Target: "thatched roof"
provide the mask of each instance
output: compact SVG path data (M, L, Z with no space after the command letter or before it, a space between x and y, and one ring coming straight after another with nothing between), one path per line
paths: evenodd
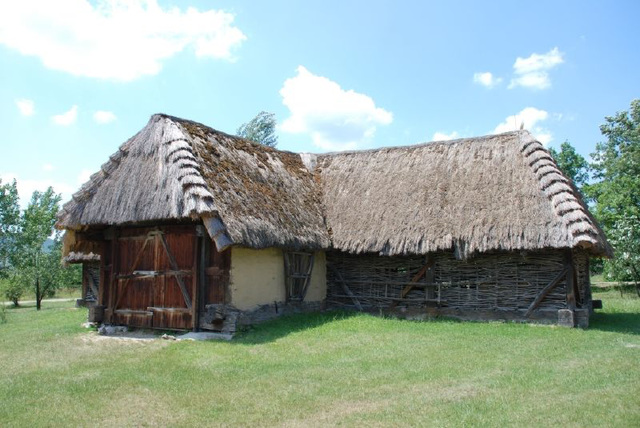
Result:
M216 131L201 124L164 115L154 115L145 128L121 146L120 150L76 193L59 214L58 227L75 230L89 227L189 219L202 220L220 249L233 244L261 248L272 246L309 249L334 248L355 253L373 252L385 255L418 254L453 248L461 258L477 251L584 247L596 254L609 254L610 250L603 235L570 182L560 172L544 147L525 131L468 139L411 146L318 155L284 152Z
M100 255L92 252L86 253L71 251L63 258L63 262L68 263L77 263L96 262L100 262Z
M388 255L413 253L422 254L439 250L453 249L458 257L466 257L472 253L494 250L523 250L547 248L588 248L597 254L611 254L604 236L569 180L559 171L549 152L526 131L518 131L503 134L410 146L318 155L317 166L323 189L323 202L334 248L354 253L373 252Z
M330 244L320 206L320 196L311 174L304 166L299 155L270 148L214 130L198 123L159 114L152 116L146 127L122 145L110 159L64 206L58 217L58 227L77 230L91 226L119 225L168 220L202 219L219 248L234 244L258 248L277 246L296 248L327 248Z

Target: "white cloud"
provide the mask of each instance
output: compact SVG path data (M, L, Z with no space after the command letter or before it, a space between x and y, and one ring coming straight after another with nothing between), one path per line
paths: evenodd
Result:
M93 114L93 118L96 123L101 124L107 124L112 122L116 120L116 117L114 113L110 111L97 111Z
M342 89L339 84L325 77L314 75L303 66L299 66L295 77L287 79L280 91L284 105L290 110L290 117L284 120L280 128L285 132L294 133L309 133L314 144L325 150L340 150L353 149L371 140L375 133L378 125L389 125L393 119L392 113L376 106L372 98L364 94Z
M477 83L488 88L491 88L501 83L503 78L493 76L492 72L478 72L473 74L473 79L474 83Z
M562 53L560 53L557 47L555 47L546 54L538 54L534 53L527 58L517 58L514 64L514 71L518 74L523 74L540 71L541 70L548 70L562 63L563 62Z
M51 164L47 163L42 165L42 169L47 172L53 171L54 170L54 166Z
M62 198L62 203L69 200L75 189L66 183L50 180L45 180L23 179L16 174L10 172L0 175L1 182L11 182L16 178L18 192L20 200L20 206L25 209L31 198L33 192L37 190L42 192L47 190L47 188L51 186L56 193L61 194Z
M433 136L432 141L446 141L454 139L459 138L459 135L457 131L454 131L449 134L448 134L441 132L435 132Z
M4 4L0 16L0 43L25 55L38 57L46 67L79 76L130 81L146 75L155 75L161 70L163 61L188 48L192 48L197 56L233 60L231 51L247 38L237 27L233 26L234 15L220 10L199 11L191 6L183 12L177 7L160 8L156 0L129 1L109 0L94 2L86 0L62 0L52 1L23 0Z
M523 123L523 128L529 130L540 142L546 146L553 138L551 132L538 124L545 121L549 118L549 112L532 107L527 107L515 115L509 116L494 129L493 133L496 134L520 129L520 127Z
M519 86L537 89L545 89L551 86L551 83L548 71L563 62L563 55L556 46L545 54L532 53L529 57L525 58L518 57L513 66L516 77L512 79L509 85L509 89Z
M63 126L67 126L71 125L76 122L77 118L77 112L78 108L77 105L73 105L70 110L64 113L52 116L52 119L55 124Z
M15 103L18 109L23 116L32 116L35 112L35 106L33 101L28 99L16 99Z

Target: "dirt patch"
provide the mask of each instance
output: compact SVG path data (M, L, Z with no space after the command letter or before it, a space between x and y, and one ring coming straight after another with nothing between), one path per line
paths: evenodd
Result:
M376 401L355 400L347 401L340 400L334 402L329 406L311 414L305 418L285 422L281 425L287 427L335 426L341 423L345 417L362 413L363 414L375 412L379 411L393 404L391 400L384 399Z
M146 388L139 388L134 391L117 391L111 398L103 400L106 405L102 413L103 419L98 423L97 419L95 425L103 426L126 427L133 426L137 427L142 426L172 426L179 425L181 421L183 422L187 415L168 398L164 395Z
M121 333L107 336L101 335L96 332L92 332L80 335L76 339L83 345L99 345L100 347L119 346L166 346L170 341L161 339L160 337L151 333L134 331L134 332Z

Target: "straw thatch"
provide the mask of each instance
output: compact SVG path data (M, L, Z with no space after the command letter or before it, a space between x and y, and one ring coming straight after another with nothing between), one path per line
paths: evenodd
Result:
M320 155L316 160L323 191L323 202L334 248L351 253L378 253L382 255L419 254L453 249L457 257L464 258L475 252L498 250L522 250L548 248L588 248L596 254L610 254L610 249L602 233L590 216L586 207L568 179L560 172L546 149L525 130L504 134L411 146Z
M453 249L458 257L464 258L475 252L553 248L584 248L600 256L611 252L606 240L571 183L559 171L547 151L526 130L485 137L375 150L314 155L284 152L219 132L200 124L164 115L154 115L145 128L121 146L120 150L65 205L59 216L58 227L79 230L89 227L190 219L203 220L219 249L233 244L259 248L272 246L309 249L330 248L355 253L378 253L382 255L420 254Z
M316 249L329 247L329 241L320 206L319 195L311 173L304 166L299 155L270 148L219 132L200 124L164 115L154 115L144 129L127 141L73 197L63 208L58 218L58 228L81 229L90 226L106 226L170 220L203 219L219 247L237 244L257 248L275 246Z
M63 258L63 262L68 263L78 263L99 262L100 260L100 255L92 252L86 253L71 251Z

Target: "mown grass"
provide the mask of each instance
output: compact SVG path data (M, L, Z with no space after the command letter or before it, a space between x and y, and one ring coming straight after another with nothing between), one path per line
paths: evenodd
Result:
M327 313L289 317L255 327L228 342L127 341L101 337L80 327L87 311L73 308L70 303L47 304L38 314L31 307L8 310L8 323L0 326L0 424L4 426L136 426L143 425L324 426L328 425L421 426L640 426L640 398L638 391L640 372L640 299L609 292L594 296L603 299L606 308L592 318L592 327L586 330L508 323L410 322L351 313Z

